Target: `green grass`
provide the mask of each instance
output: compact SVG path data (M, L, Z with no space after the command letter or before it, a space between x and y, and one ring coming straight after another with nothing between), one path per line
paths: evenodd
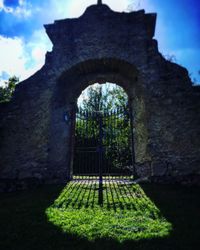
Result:
M101 250L120 250L124 249L129 250L194 250L198 249L200 242L200 188L189 188L177 186L172 186L145 184L136 193L141 194L145 193L145 199L150 200L149 204L145 209L141 204L146 204L146 200L138 204L138 208L143 209L146 219L150 221L163 220L162 228L161 230L163 234L163 225L168 225L169 221L172 226L172 230L167 226L168 236L157 235L153 235L154 229L151 223L148 227L145 219L141 218L144 224L144 228L140 223L139 217L129 222L124 224L120 221L126 222L130 213L134 212L139 214L139 209L130 209L130 203L127 197L124 202L122 195L119 199L114 194L115 208L110 195L109 207L104 194L104 205L101 209L97 204L97 196L93 203L91 199L87 202L88 189L80 189L85 191L85 195L83 198L83 192L78 196L79 190L76 194L75 203L68 198L69 204L66 203L66 195L63 191L68 191L69 187L57 186L48 186L39 188L34 190L8 194L0 194L0 250ZM87 232L85 232L84 223L82 232L78 226L74 231L71 227L70 231L64 218L66 211L70 212L70 208L75 213L76 211L89 209L91 211L99 210L100 215L95 215L101 221L92 229L87 228ZM102 231L101 223L107 223L103 211L105 209L109 215L108 218L123 228L112 227L113 235L109 232L104 232L99 238L99 232ZM88 218L79 217L74 213L75 220L69 223L73 223L78 218L83 219L87 222L93 218L94 213L87 213ZM129 231L135 235L135 239L125 240L126 231ZM136 235L145 232L146 229L148 237ZM63 215L63 222L59 223L60 219L54 217ZM154 211L154 215L147 212L150 204L150 211ZM116 237L118 230L124 232ZM98 190L92 189L94 194ZM149 232L153 234L149 238ZM118 212L119 217L115 216ZM108 228L110 227L110 223L108 223Z
M100 238L114 239L120 242L128 240L136 240L167 236L172 228L170 223L162 216L159 210L155 205L145 194L140 186L135 184L128 184L125 182L107 181L103 186L103 205L100 206L98 200L98 182L94 180L95 181L85 181L71 182L62 192L51 207L47 209L47 216L52 223L61 228L64 232L73 234L80 237L85 238L91 241Z

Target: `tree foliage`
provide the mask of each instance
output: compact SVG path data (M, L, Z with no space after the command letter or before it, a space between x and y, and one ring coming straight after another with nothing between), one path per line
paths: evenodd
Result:
M10 77L5 83L5 86L4 87L0 87L0 103L8 102L10 101L15 90L16 85L19 81L19 78L15 77L17 76L12 76L14 77Z
M102 85L98 84L93 84L95 85L90 86L83 92L81 96L81 100L79 103L79 108L86 111L90 112L99 111L108 111L115 110L118 108L123 108L127 107L128 103L128 99L127 95L124 90L120 87L114 84L111 84L107 83Z

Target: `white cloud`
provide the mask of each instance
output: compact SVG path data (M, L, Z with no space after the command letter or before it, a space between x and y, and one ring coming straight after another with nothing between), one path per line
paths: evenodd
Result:
M18 6L14 8L15 7L9 7L5 5L4 4L3 0L0 0L0 11L5 11L3 12L9 13L19 18L27 18L31 16L32 14L32 5L28 2L24 0L19 0L19 4ZM37 11L37 8L36 9ZM35 12L35 9L34 10Z
M31 6L23 6L19 7L19 5L17 8L13 9L13 14L18 17L21 17L26 18L31 16L32 15L32 11Z
M77 17L83 14L83 13L88 6L92 5L97 3L97 1L93 0L72 0L68 6L67 13L69 18L70 17ZM122 11L126 10L129 3L129 0L123 0L119 1L113 0L102 1L104 3L110 7L112 9L116 11Z
M22 38L17 37L13 38L8 38L0 35L0 56L1 54L0 63L0 79L2 74L6 72L9 76L15 75L21 79L19 80L24 80L36 72L44 64L45 56L47 50L51 50L51 44L44 30L36 30L33 34L31 39L29 43L25 43ZM5 80L1 79L0 84L2 85Z
M19 1L19 5L23 5L26 1L27 0L19 0L18 3Z
M44 9L40 9L41 13L41 17L44 22L53 22L53 21L58 19L69 18L78 17L82 15L88 6L97 4L97 0L69 0L71 1L62 0L56 1L58 0L50 0L48 3L48 11L45 11L45 16L44 13ZM152 11L156 9L155 8L150 1L151 0L119 0L121 1L113 0L103 0L103 4L105 4L109 6L112 10L121 12L126 11L137 10L143 8L144 8L148 11Z
M25 53L23 46L23 41L19 38L8 38L1 36L0 37L0 52L1 56L0 65L0 71L1 73L4 72L8 73L10 75L14 75L18 76L24 73L26 60L24 55Z
M41 18L44 22L48 23L49 22L53 22L54 20L68 18L78 17L82 15L88 6L97 4L97 0L69 0L71 1L62 0L56 1L58 0L50 0L48 3L48 9L46 12L44 9L40 9ZM106 4L110 7L110 8L116 11L124 11L128 8L127 7L130 2L130 0L123 0L119 1L113 0L106 0L102 2Z
M31 54L31 60L29 61L29 65L31 65L31 64L35 66L39 65L38 67L42 66L43 62L44 64L44 59L47 49L49 52L52 48L52 45L44 29L40 29L42 30L36 30L32 35L29 42L27 44L27 49ZM32 60L32 64L31 62Z
M0 0L0 12L2 8L3 10L4 5L3 4L3 0Z

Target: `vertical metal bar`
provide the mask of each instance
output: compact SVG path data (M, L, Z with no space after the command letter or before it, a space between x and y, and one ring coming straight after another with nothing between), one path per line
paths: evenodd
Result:
M123 142L120 141L121 133L119 133L118 136L118 153L119 159L120 171L119 176L122 176L124 173L124 167L123 169L125 162L122 156L123 148ZM123 107L120 107L118 110L118 115L116 117L117 120L118 118L119 128L122 132L123 135L124 132L124 127L122 123L123 123L125 116L124 117L124 112Z
M79 114L80 114L79 130L80 131L79 138L79 142L78 146L80 147L79 150L79 162L77 172L79 176L80 174L81 168L81 164L83 156L82 149L82 139L83 141L82 134L82 111L81 109Z
M97 113L96 112L94 113L95 117L95 147L96 149L94 167L94 173L97 174L98 174L98 168L97 170L98 164L98 159L99 161L98 157L99 157L98 147L99 141L98 143L99 135L99 129Z
M106 113L105 118L105 169L106 175L109 174L109 164L108 160L109 144L108 140L109 136L109 124L108 126L109 118L109 109Z
M113 159L112 160L113 148L114 148L112 142L113 135L113 131L112 130L113 126L111 120L112 122L112 110L110 110L108 121L109 133L108 144L109 146L109 150L108 154L109 152L108 159L108 166L109 176L111 176L111 166Z
M83 112L80 108L79 115L79 136L78 140L79 156L79 163L78 167L77 172L79 176L79 178L81 177L82 165L82 160L84 155L83 154L83 146L84 144L83 139L84 141L83 134Z
M80 140L80 136L79 131L80 131L79 126L80 126L79 122L78 118L79 120L79 114L80 116L79 109L76 114L76 157L75 162L76 160L75 171L76 175L77 175L79 170L77 169L79 169L80 155L79 148L78 148L80 143L79 140Z
M134 133L133 128L134 130L133 121L134 117L133 116L133 112L131 104L129 104L130 121L131 133L131 140L132 156L132 162L133 166L132 169L134 180L137 176L135 162L135 156L134 141Z
M98 199L99 205L103 206L103 186L102 169L102 162L103 146L102 144L103 140L103 136L102 119L102 115L103 114L99 113L99 195Z
M114 174L116 175L122 170L120 169L119 171L120 159L120 155L119 138L119 129L118 124L119 118L118 118L120 111L119 107L118 109L117 107L114 111L113 116L113 121L114 133L116 144L116 150L115 155L116 159L115 160L116 164L115 165Z
M75 132L76 120L76 108L74 104L73 105L72 109L70 113L71 123L71 128L72 134L70 144L71 148L71 152L70 156L71 158L70 162L69 177L71 179L73 179L73 169L75 157L75 136L76 130Z
M86 171L88 162L89 155L88 150L88 143L86 131L87 131L87 111L88 110L84 111L84 135L83 133L84 139L84 152L85 150L84 155L84 165L82 171L82 173L83 175L87 173Z
M85 167L84 174L88 175L89 173L89 168L91 160L90 155L90 141L88 132L90 119L89 112L87 109L86 114L86 118L85 116L86 120L86 128L85 132L87 133L85 133L87 145L87 152L88 150L87 155L88 155L87 157L87 161Z

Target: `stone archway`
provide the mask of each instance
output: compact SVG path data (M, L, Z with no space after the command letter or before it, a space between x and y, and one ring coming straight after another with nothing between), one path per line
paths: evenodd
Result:
M153 39L155 30L156 13L145 14L144 10L128 13L120 13L112 11L107 5L101 4L88 7L83 15L78 18L60 20L45 26L47 33L53 44L53 51L47 53L45 64L37 73L17 86L14 96L11 103L0 105L0 175L3 185L2 189L8 189L5 183L12 183L13 188L22 188L30 181L51 183L56 182L63 182L70 178L70 168L72 152L72 137L73 119L71 115L80 92L89 84L99 81L109 81L118 83L125 89L133 106L136 159L139 175L159 177L159 181L163 179L180 181L193 176L199 176L200 156L200 115L198 111L200 107L200 94L199 87L194 87L191 82L186 69L174 63L167 61L158 51L157 41Z
M134 120L133 122L135 130L135 156L138 163L144 164L150 160L150 156L147 150L148 136L146 108L145 106L146 98L144 97L142 80L139 75L139 73L134 66L124 61L117 59L105 59L99 59L89 60L78 64L62 74L62 75L58 80L57 89L53 101L55 109L52 110L51 134L52 134L50 146L50 150L55 153L51 154L49 162L52 164L52 169L55 166L60 166L59 170L63 169L62 176L69 178L70 176L70 172L67 177L66 175L73 157L72 154L73 145L72 147L74 124L74 118L73 114L76 107L77 99L84 88L96 82L104 83L105 82L115 82L120 86L124 88L128 96L130 105L132 106ZM65 113L67 121L61 118ZM59 108L58 105L58 97L59 99ZM63 132L65 129L65 135Z

